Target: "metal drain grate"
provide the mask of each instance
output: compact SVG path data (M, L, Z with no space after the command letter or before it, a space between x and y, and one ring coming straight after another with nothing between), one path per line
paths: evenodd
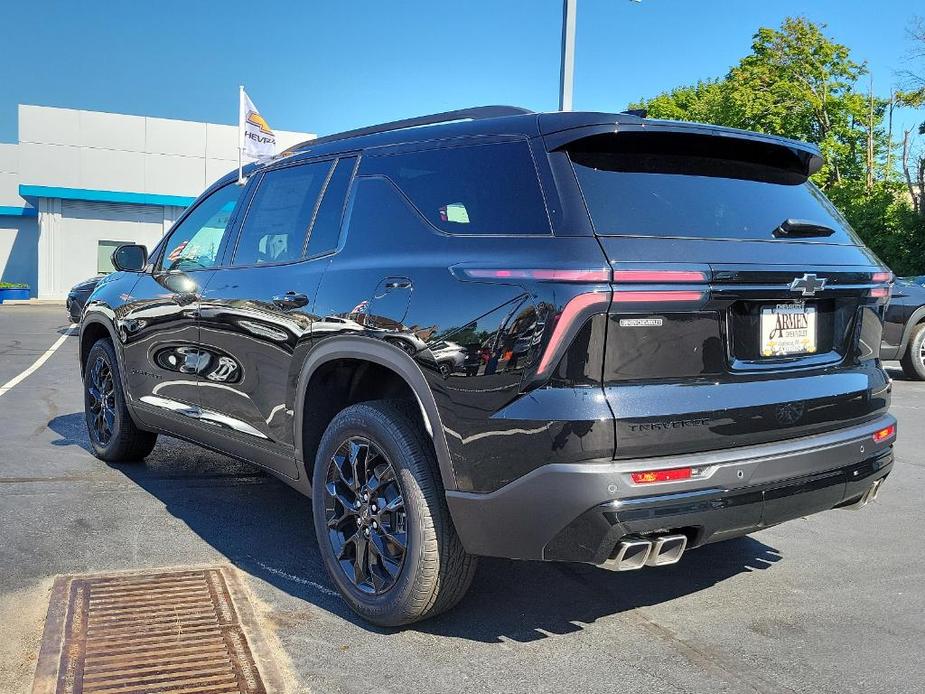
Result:
M154 573L65 578L56 583L36 679L35 693L76 694L148 694L159 692L174 694L265 694L266 689L245 636L224 572L219 567ZM56 612L54 602L56 597L66 608ZM54 659L56 674L48 671Z

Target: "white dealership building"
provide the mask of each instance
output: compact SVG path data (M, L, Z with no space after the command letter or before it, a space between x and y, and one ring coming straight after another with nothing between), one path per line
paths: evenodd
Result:
M120 243L141 243L151 249L184 210L211 183L238 166L238 126L26 105L18 106L18 144L0 144L0 281L29 284L32 297L61 300L75 283L111 269L109 255ZM282 149L314 136L307 133L275 131Z

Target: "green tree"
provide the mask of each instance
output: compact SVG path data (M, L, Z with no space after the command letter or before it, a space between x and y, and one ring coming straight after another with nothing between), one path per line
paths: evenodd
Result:
M911 45L908 56L918 69L908 70L903 73L906 88L897 94L898 104L913 107L925 107L925 20L917 18L911 22L907 32ZM916 143L916 133L910 128L903 134L901 165L909 196L912 200L913 206L921 218L925 221L925 148L921 144L921 139ZM919 125L917 135L925 135L925 121Z
M825 27L800 18L787 18L779 28L760 28L754 36L751 49L724 77L678 87L630 106L646 109L651 117L702 122L741 128L809 141L819 146L826 163L814 176L862 239L898 274L920 274L925 268L925 153L913 151L910 131L905 134L902 162L909 185L904 185L891 163L894 144L882 121L893 103L922 106L924 78L910 79L912 88L886 100L874 96L871 82L866 92L858 87L867 72L866 64L853 61L849 48L824 35ZM920 21L909 32L918 57L925 56L925 29Z
M891 269L898 276L923 274L925 268L925 221L914 211L905 194L904 185L898 181L880 181L869 190L862 181L842 181L830 187L825 193L849 221L852 227L864 241Z
M652 117L706 122L785 136L817 143L827 162L814 179L823 187L848 179L863 177L876 161L868 161L868 138L874 142L873 160L882 157L888 145L881 124L887 101L873 99L856 89L857 80L866 73L866 65L851 60L849 48L826 37L823 28L803 18L787 18L778 29L760 28L754 36L751 51L722 79L702 82L692 87L680 87L633 105L632 108L645 108Z

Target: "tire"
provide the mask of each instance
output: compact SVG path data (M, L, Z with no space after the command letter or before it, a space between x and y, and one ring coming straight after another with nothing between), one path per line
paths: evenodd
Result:
M313 514L318 544L326 571L351 609L373 624L392 628L432 617L455 606L466 592L476 571L477 558L465 553L449 514L432 447L404 404L396 401L374 401L353 405L339 412L328 426L318 448L313 474ZM400 544L392 543L389 538L405 539L404 552L399 552ZM369 553L360 551L367 530ZM362 498L363 490L373 490L367 503ZM400 503L403 510L387 511ZM362 557L356 570L358 554Z
M925 323L915 326L909 339L909 343L905 352L900 361L903 371L908 378L914 380L925 380L925 343Z
M142 460L152 451L158 435L139 429L135 424L126 406L123 387L114 348L108 339L103 338L97 341L89 351L85 365L84 383L85 420L91 445L96 457L107 462L133 462Z

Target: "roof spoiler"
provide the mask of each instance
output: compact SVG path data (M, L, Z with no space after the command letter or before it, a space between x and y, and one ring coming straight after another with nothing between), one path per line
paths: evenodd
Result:
M672 121L644 120L634 115L622 114L612 118L608 122L589 124L572 127L556 119L543 119L544 113L540 117L540 128L549 151L560 150L579 140L598 135L632 133L672 134L722 138L727 141L738 140L778 148L787 152L795 170L807 177L817 172L823 166L824 160L817 146L802 141L744 130L703 124Z

